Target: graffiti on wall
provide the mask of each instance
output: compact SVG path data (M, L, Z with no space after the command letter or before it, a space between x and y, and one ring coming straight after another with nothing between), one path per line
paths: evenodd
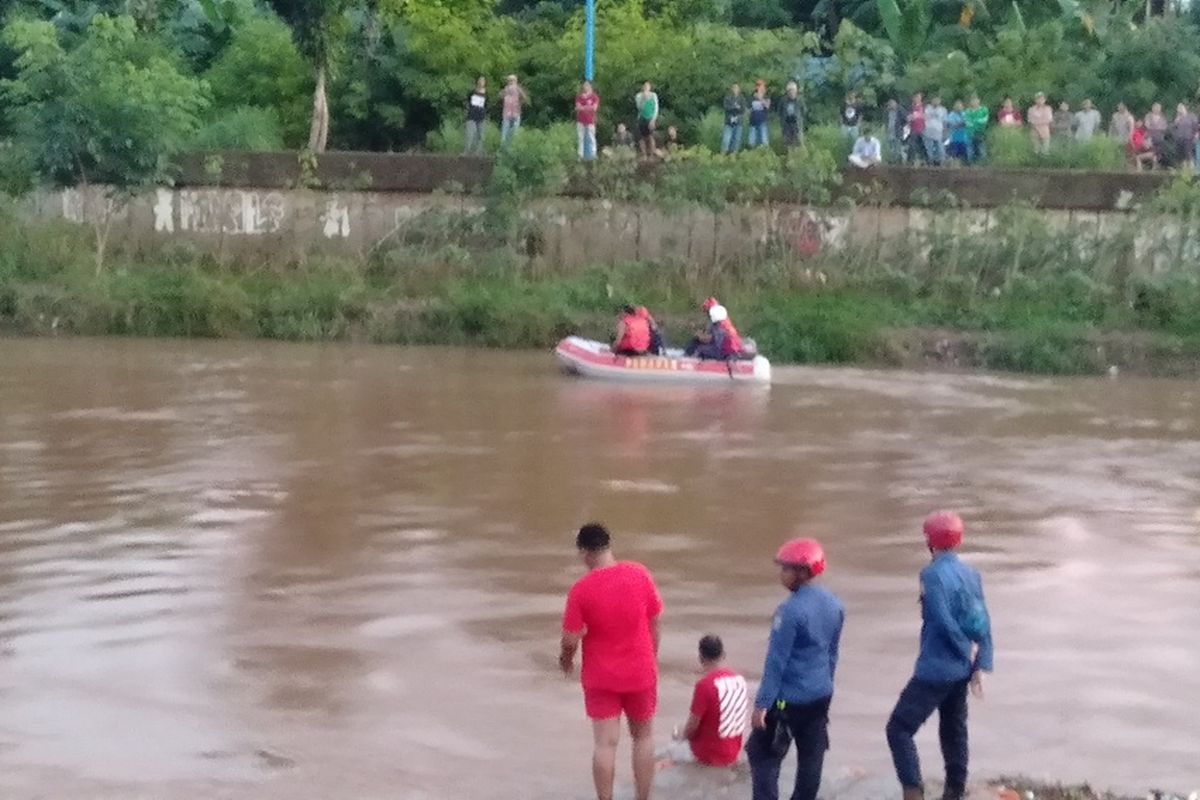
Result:
M810 258L819 254L822 250L840 245L844 238L848 222L843 216L819 215L808 209L799 208L781 212L777 224L778 237L793 252L801 258Z
M154 209L156 231L238 235L261 235L275 233L281 230L287 211L283 195L278 192L197 189L172 192L160 189ZM164 194L173 194L169 201Z

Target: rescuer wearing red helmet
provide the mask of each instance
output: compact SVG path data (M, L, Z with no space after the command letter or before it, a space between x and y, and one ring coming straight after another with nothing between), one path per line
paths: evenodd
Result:
M825 571L825 556L820 543L813 539L794 539L781 546L775 559L780 569L780 582L791 594L775 612L761 683L756 698L752 720L754 729L745 747L751 768L753 800L777 800L780 766L792 739L796 742L798 764L792 800L815 800L819 788L825 752L828 748L827 724L844 615L843 605L833 593L813 581Z
M714 297L709 297L701 306L708 319L704 328L700 330L685 349L684 355L718 360L741 357L743 349L743 343L739 333L729 318L727 309Z
M941 511L928 515L922 529L933 560L920 573L922 620L919 651L913 676L900 695L885 729L904 800L923 800L924 790L914 735L936 709L939 714L939 738L945 762L944 800L961 800L965 796L968 767L967 688L982 697L981 672L993 669L993 647L980 573L960 560L955 552L962 542L964 526L960 517L953 512Z

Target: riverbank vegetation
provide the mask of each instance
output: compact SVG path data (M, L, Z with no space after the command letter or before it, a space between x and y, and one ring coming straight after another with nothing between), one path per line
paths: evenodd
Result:
M698 321L697 302L718 293L742 328L778 363L942 364L1049 373L1097 373L1114 364L1151 373L1200 374L1200 288L1189 225L1158 252L1138 254L1158 265L1151 275L1131 271L1141 216L1102 236L1054 226L1036 209L1015 205L993 214L986 237L971 229L970 213L944 207L927 229L866 248L844 247L802 258L789 248L758 247L743 260L707 270L685 263L631 263L566 272L529 256L530 217L494 209L481 213L431 212L412 220L360 261L314 257L283 265L219 261L181 243L139 253L115 249L104 272L95 272L86 230L67 223L29 223L8 205L0 217L0 326L21 333L221 337L462 344L515 348L548 347L569 332L606 338L617 306L627 302L646 304L662 318L672 341L681 342ZM1196 191L1182 183L1158 201L1154 213L1200 214Z
M521 121L535 129L573 120L573 98L581 76L584 38L582 4L573 0L288 0L15 0L4 4L0 81L25 81L28 58L43 62L59 48L69 59L80 48L99 64L112 55L137 67L151 60L161 62L126 98L136 104L151 92L194 115L181 148L348 149L393 150L446 145L461 126L466 96L480 74L489 79L494 130L504 76L516 73L531 96ZM632 96L644 79L653 81L662 103L661 129L677 125L683 142L716 148L711 131L730 82L763 79L774 94L790 79L799 82L811 125L835 124L845 92L856 91L871 122L880 122L885 99L921 91L953 101L977 92L993 110L1008 95L1023 109L1039 90L1074 105L1090 97L1107 117L1121 100L1140 116L1157 100L1171 116L1175 102L1196 102L1200 66L1200 5L1120 0L1017 0L1011 3L916 0L603 0L597 4L596 84L603 99L597 129L605 145L618 121L632 122ZM38 141L23 113L2 113L0 136L18 146ZM137 46L119 52L102 41L125 26L137 31ZM106 119L113 136L142 131L136 116ZM19 112L22 98L7 91L0 105ZM1006 159L1032 160L1032 154L1019 147L1003 151ZM1094 153L1076 157L1082 166L1112 156Z

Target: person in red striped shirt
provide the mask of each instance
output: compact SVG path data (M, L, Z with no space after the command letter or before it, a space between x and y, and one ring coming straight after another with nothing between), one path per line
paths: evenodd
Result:
M692 759L701 764L717 767L732 766L738 759L749 720L750 700L746 680L742 675L725 666L723 641L715 635L707 635L699 641L699 659L704 675L695 683L689 716L684 726L673 731L673 739L680 743L687 743ZM671 748L672 760L683 761L688 754L676 752L681 748Z

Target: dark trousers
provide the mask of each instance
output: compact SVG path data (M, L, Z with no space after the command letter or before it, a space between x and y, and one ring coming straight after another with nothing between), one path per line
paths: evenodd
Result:
M903 690L885 728L898 779L903 787L912 789L923 788L918 752L914 742L914 734L937 709L939 716L939 738L945 765L947 797L962 797L965 791L968 771L968 746L967 705L968 681L941 683L926 682L913 678Z
M783 138L786 146L790 147L798 145L800 136L800 127L798 118L788 118L784 117L782 127Z
M907 158L910 165L919 162L926 164L929 160L929 155L926 149L925 144L924 136L919 134L910 133L907 143Z
M651 339L650 352L656 355L663 355L666 348L666 343L659 328L653 327L651 330Z
M685 349L684 355L692 357L697 357L702 359L721 360L725 358L722 348L719 344L712 342L705 343L697 339L693 339Z
M788 737L795 741L797 756L797 771L791 800L815 800L820 786L824 757L829 746L828 731L828 713L831 697L813 703L797 705L789 703L783 710L773 709L768 712L766 729L753 730L745 746L751 771L752 789L752 800L778 800L780 767L789 747Z

